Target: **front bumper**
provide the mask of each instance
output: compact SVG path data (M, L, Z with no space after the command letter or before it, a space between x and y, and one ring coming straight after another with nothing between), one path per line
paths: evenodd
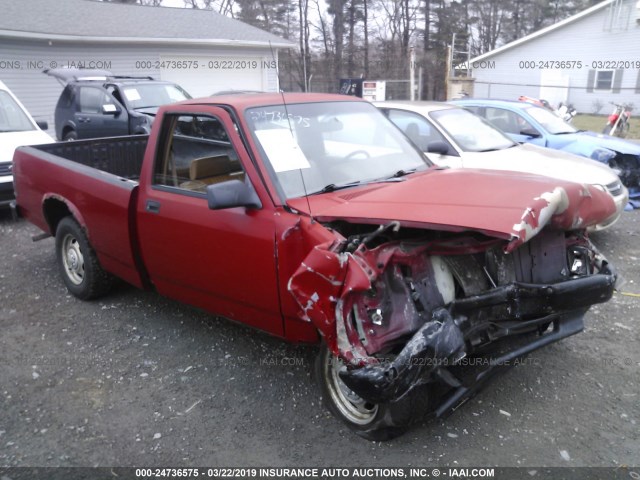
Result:
M615 213L608 218L602 222L592 227L588 227L588 231L592 232L597 231L601 231L606 229L614 225L619 219L621 215L629 201L629 193L626 187L622 186L622 190L620 194L613 197L616 209Z
M349 388L362 398L373 403L386 403L398 400L417 385L441 381L454 388L453 392L437 409L437 414L441 415L473 394L495 374L516 359L544 346L579 332L583 329L583 316L592 304L606 302L613 294L616 278L615 274L608 272L549 285L537 285L514 283L496 288L484 293L455 301L446 308L435 310L432 320L421 327L393 360L351 369L344 367L340 372L340 377ZM503 348L489 366L471 379L461 380L452 373L465 356L474 355L481 351L486 355L496 354L498 343ZM480 320L471 325L467 317L472 311ZM551 331L546 327L553 325Z

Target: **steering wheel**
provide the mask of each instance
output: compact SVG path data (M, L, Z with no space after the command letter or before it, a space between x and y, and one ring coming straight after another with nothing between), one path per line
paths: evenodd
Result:
M348 160L358 155L363 155L365 159L370 157L371 156L369 152L364 150L357 150L350 153L344 157L344 160Z

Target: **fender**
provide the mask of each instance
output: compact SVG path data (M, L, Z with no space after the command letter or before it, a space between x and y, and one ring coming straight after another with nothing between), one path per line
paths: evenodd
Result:
M88 238L91 236L88 230L83 216L78 208L70 201L66 198L56 193L49 192L44 194L41 204L42 206L43 215L48 224L51 235L55 237L55 230L54 226L57 226L59 219L55 219L55 224L47 213L46 208L46 202L50 200L55 200L64 203L67 208L78 222L85 232Z
M67 120L60 131L61 136L59 140L62 140L63 136L63 132L69 128L77 132L78 128L77 129L77 124L72 120Z

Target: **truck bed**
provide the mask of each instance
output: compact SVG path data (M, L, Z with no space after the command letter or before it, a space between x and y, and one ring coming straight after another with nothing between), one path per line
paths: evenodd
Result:
M137 189L148 136L128 136L67 142L17 148L14 157L15 183L16 197L20 214L45 231L55 235L57 224L61 217L68 213L72 214L86 231L104 269L137 286L141 286L142 281L136 266L136 255L133 248L136 239L134 218Z
M148 135L136 135L132 136L84 140L69 142L62 142L36 146L37 150L53 155L130 180L138 180L139 178L146 147L148 142Z

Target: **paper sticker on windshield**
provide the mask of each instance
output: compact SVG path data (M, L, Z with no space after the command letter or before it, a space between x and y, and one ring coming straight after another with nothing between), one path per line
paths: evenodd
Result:
M187 98L178 89L171 85L167 85L166 87L165 85L165 90L171 100L176 102L179 101L185 100Z
M275 172L282 172L300 169L306 169L311 167L309 162L300 148L294 139L290 130L286 129L269 129L267 130L257 130L256 134Z
M131 102L133 102L141 99L141 97L138 91L134 88L130 88L128 89L124 89L124 93L127 99Z

